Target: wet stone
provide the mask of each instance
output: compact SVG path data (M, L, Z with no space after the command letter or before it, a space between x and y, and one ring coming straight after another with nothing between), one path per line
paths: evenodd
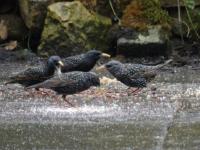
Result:
M94 150L99 149L111 150L136 149L148 150L189 149L197 149L200 144L199 137L200 137L199 128L199 106L200 102L198 97L200 93L199 79L200 71L196 70L189 70L188 67L176 68L169 68L174 70L173 73L170 71L161 71L154 81L150 83L148 87L143 89L138 95L127 94L127 86L117 81L109 80L103 83L101 87L93 87L86 91L76 94L67 96L68 100L76 106L72 108L59 98L57 101L55 93L51 91L49 96L34 94L35 90L25 91L19 84L7 85L3 85L7 75L11 73L20 71L29 66L25 63L4 63L0 68L0 76L1 80L0 85L0 134L4 136L0 136L0 149L65 149L90 149ZM151 90L153 86L157 89Z
M146 56L152 56L167 55L169 48L169 41L168 43L169 36L167 32L165 32L159 25L157 26L150 26L147 30L142 32L131 29L123 28L125 29L121 29L118 31L114 31L117 33L110 33L113 34L117 34L115 36L117 50L117 54L124 55L128 57L135 56L141 56L139 57Z

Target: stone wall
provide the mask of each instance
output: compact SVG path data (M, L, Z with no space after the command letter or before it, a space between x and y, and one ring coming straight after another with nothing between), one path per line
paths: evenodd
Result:
M2 0L0 3L0 43L4 43L13 40L17 40L25 48L30 48L39 54L45 55L60 54L68 56L76 53L80 53L88 50L94 48L114 54L120 54L137 56L138 55L147 55L151 54L156 55L163 55L168 49L166 47L171 39L176 38L181 39L182 36L184 39L198 41L196 33L199 33L200 29L200 17L196 12L200 7L200 1L196 0L196 9L190 14L193 21L194 30L193 28L184 7L183 3L180 4L181 8L182 26L182 31L181 33L179 23L177 20L177 0L164 0L160 1L154 0L82 0L61 0L20 0L16 1L8 0ZM81 10L87 11L87 16L75 15L80 11L76 11L76 8L63 8L65 4L76 3L76 1L80 1L82 5ZM54 10L51 9L56 2L62 2L62 9L58 10L54 15L62 14L62 15L55 17L50 16ZM147 41L150 45L154 45L151 49L147 42L138 44L137 41L141 41L141 37L144 39L151 39ZM71 19L72 16L65 17L71 12L73 12L77 19ZM159 39L158 47L155 47L155 38ZM160 42L164 40L164 45L160 47ZM143 50L148 48L149 53ZM152 29L157 33L159 34L152 33ZM137 45L134 45L135 41Z

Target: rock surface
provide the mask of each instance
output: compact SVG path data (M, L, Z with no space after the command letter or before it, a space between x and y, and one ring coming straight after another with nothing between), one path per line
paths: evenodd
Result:
M24 24L23 20L18 16L14 14L4 14L0 15L0 20L1 24L6 28L3 29L2 25L0 31L1 32L0 35L0 40L2 40L1 37L1 33L3 32L7 32L4 34L7 34L4 40L8 38L9 39L14 40L18 40L22 41L22 40L27 34L27 29L25 25ZM6 31L3 31L4 30Z
M42 29L42 28L45 18L47 10L47 7L48 5L54 3L52 2L56 2L56 0L20 0L19 2L20 12L23 19L26 25L29 29Z
M9 0L1 0L0 3L0 14L3 14L12 12L16 10L16 7L17 1Z
M0 48L0 64L5 63L3 62L8 62L23 61L31 62L31 64L33 64L39 61L41 59L35 55L37 54L31 52L31 51L27 49L23 49L15 51L9 51L2 48Z
M72 54L76 54L94 48L98 49L103 50L107 48L106 41L106 34L108 29L111 25L111 19L96 14L88 11L81 2L76 1L74 2L61 2L53 4L48 7L48 12L44 28L42 35L41 43L39 47L39 51L38 51L40 55L54 54L58 54L64 56L68 56Z
M121 17L123 12L123 11L126 7L132 0L125 0L121 1L117 0L78 0L76 1L80 1L87 9L92 10L98 13L99 14L109 17L113 17L113 12L112 8L113 8L117 16Z
M1 149L62 149L113 150L130 150L134 149L141 150L198 150L200 143L200 106L200 77L200 70L191 70L189 65L181 68L170 68L175 72L162 71L155 81L137 95L128 95L127 91L127 87L119 82L108 82L97 88L93 88L78 94L67 96L68 100L76 106L68 108L62 99L56 101L56 94L51 92L49 96L35 94L31 94L32 91L25 91L24 88L17 84L9 85L5 86L3 83L8 75L21 71L31 64L15 62L11 63L1 63L0 72L0 128L1 140L0 145ZM151 91L152 87L156 87L157 91Z
M127 56L137 56L158 55L165 54L167 50L168 39L169 37L167 33L162 30L160 26L152 26L145 32L140 32L133 30L122 30L120 35L117 40L117 54L121 54Z
M31 48L32 49L36 50L39 44L40 39L41 37L41 33L43 29L44 23L45 18L47 13L47 8L50 4L63 0L19 0L18 3L20 14L22 18L30 32L29 33L29 40L30 38L29 44ZM66 1L68 0L64 0Z

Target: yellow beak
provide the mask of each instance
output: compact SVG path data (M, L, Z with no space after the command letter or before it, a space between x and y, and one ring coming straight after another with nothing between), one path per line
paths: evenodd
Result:
M104 57L110 58L112 56L106 53L102 53L101 56Z
M58 63L60 66L64 66L63 62L62 61L58 61Z

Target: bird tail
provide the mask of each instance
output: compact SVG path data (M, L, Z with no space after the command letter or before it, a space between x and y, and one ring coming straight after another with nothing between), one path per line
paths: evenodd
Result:
M154 66L154 69L159 69L165 66L173 61L174 60L170 59L166 61L162 64L161 64Z
M9 79L8 80L4 82L4 85L15 83L17 82L13 79L11 78Z
M52 80L53 81L49 80L46 80L46 81L35 84L30 86L26 87L26 89L37 88L35 89L40 88L44 88L49 89L53 87L54 87L54 82L56 81Z

